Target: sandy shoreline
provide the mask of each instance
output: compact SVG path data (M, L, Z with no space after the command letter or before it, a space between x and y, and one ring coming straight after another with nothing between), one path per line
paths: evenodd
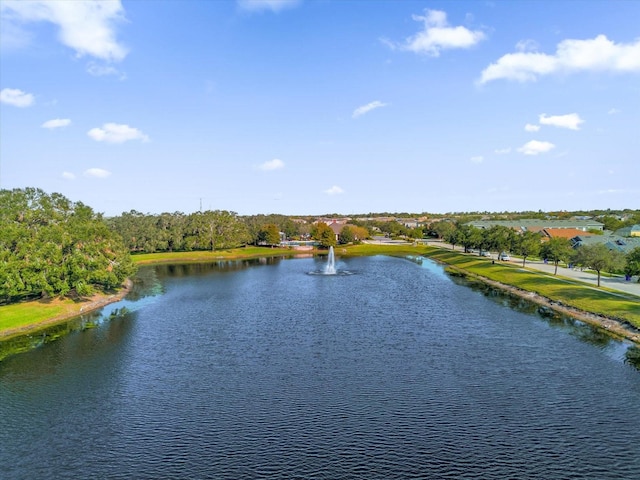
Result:
M0 341L6 340L12 337L34 333L69 320L73 318L99 309L107 305L121 300L127 295L133 286L133 282L129 279L127 279L120 290L116 293L110 295L96 294L85 301L79 303L72 309L61 314L36 323L31 324L5 330L0 333Z

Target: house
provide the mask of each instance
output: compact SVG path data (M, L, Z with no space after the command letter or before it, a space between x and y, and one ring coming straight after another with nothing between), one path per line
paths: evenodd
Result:
M640 247L640 238L630 237L623 237L616 235L581 235L571 239L572 246L576 248L587 245L594 245L600 243L605 245L610 250L616 250L626 254L636 248Z
M623 237L640 237L640 224L635 224L637 225L634 225L622 228L615 231L615 234L620 236Z
M415 228L419 227L423 225L423 223L417 219L411 218L398 218L396 221L401 224L407 228Z
M343 223L338 221L334 221L328 224L328 225L332 230L334 232L336 241L340 240L339 239L340 234L344 228L347 222Z
M528 231L539 231L550 228L555 229L574 229L582 232L586 232L590 230L604 230L604 224L600 222L592 220L559 220L537 219L521 219L519 220L477 220L469 222L466 224L481 229L486 229L496 225L504 226L521 232Z
M542 235L549 238L565 238L570 240L575 237L581 236L581 237L593 235L593 234L576 229L570 228L545 228L541 230Z

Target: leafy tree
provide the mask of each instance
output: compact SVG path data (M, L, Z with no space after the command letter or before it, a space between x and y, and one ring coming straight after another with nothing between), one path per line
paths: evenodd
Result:
M626 262L624 270L624 273L630 276L639 275L638 282L640 282L640 247L636 247L630 252L626 256Z
M135 270L122 239L109 228L101 216L82 203L73 203L60 194L54 193L50 195L39 189L29 188L0 191L0 301L8 302L27 297L64 295L75 293L82 296L92 293L96 288L105 289L115 288Z
M527 257L538 255L541 248L541 237L539 233L528 231L526 231L516 239L515 252L523 257L523 267L525 267Z
M482 240L482 235L479 229L478 229L469 225L464 224L457 226L456 232L457 230L457 239L458 243L464 247L464 251L467 252L472 248L476 247Z
M280 242L280 232L277 225L273 224L266 224L261 227L258 234L258 239L260 243L273 246L274 245L278 245Z
M348 224L350 225L345 225L339 235L338 240L340 244L359 243L363 240L369 237L369 231L365 227L354 225Z
M311 232L311 236L316 240L324 247L336 246L336 238L335 234L331 228L324 222L318 222L312 227Z
M345 226L344 226L339 235L339 239L338 240L340 244L346 244L353 243L355 240L355 235L351 227L347 225Z
M621 270L624 266L624 255L620 252L616 250L610 250L605 244L600 243L592 245L585 245L578 248L575 253L573 259L576 265L597 271L597 286L600 287L601 271L613 272Z
M462 240L462 235L459 230L455 225L454 228L445 232L443 239L447 242L451 244L453 251L456 245L460 243L461 238Z
M489 250L494 250L500 253L504 251L507 252L511 252L516 239L516 232L510 228L500 225L495 225L486 230L486 244Z
M568 239L558 237L554 237L542 245L541 252L542 257L550 261L552 261L555 266L554 276L557 273L558 265L560 261L567 261L571 255L573 250Z
M243 222L239 220L235 212L219 210L209 211L199 212L189 215L187 222L187 231L189 232L185 239L185 245L191 249L213 250L237 247L244 245L251 239L247 227Z
M598 220L604 224L604 229L614 231L625 226L624 222L613 216L607 215Z
M452 222L446 221L439 221L431 224L430 227L430 231L434 233L438 238L445 239L451 234L455 231L456 227Z

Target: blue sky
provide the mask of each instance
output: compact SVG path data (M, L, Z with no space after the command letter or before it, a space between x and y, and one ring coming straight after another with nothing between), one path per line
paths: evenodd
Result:
M640 1L333 1L327 0L149 1L1 1L0 45L0 188L38 187L84 203L109 216L134 209L147 213L225 209L243 214L276 213L291 215L335 213L557 210L640 208Z

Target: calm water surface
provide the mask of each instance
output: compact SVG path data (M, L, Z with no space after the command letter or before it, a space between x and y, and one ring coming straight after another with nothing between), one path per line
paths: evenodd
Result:
M304 259L149 268L140 272L145 283L124 302L111 308L127 307L130 311L91 330L74 333L56 342L0 362L0 478L63 478L130 479L181 478L472 479L640 479L640 372L624 361L626 344L610 340L587 327L560 319L548 319L509 307L513 302L454 282L432 263L385 257L339 259L336 266L354 273L349 276L308 275L323 267L320 259Z

